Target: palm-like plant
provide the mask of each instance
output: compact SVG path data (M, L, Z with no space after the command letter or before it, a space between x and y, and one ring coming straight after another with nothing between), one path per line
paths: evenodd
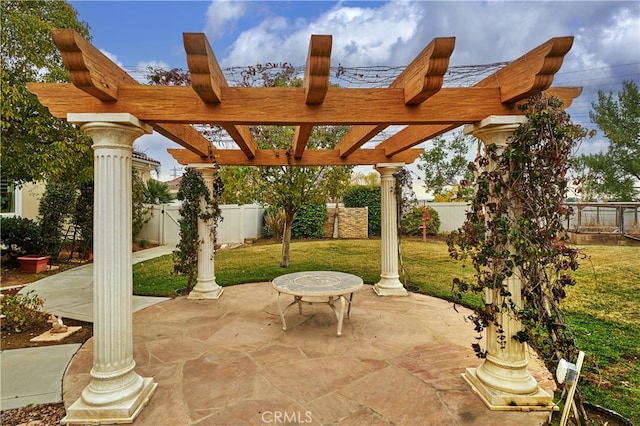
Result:
M168 185L162 182L156 180L150 179L145 183L144 188L144 192L145 202L149 204L162 204L169 203L175 199L175 197L170 191Z

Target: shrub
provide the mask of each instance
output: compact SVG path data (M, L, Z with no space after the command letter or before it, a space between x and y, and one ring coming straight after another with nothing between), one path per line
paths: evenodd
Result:
M421 229L423 218L423 207L412 207L401 219L401 230L404 235L421 236L422 234L422 229ZM440 224L439 213L430 207L426 207L429 214L429 218L426 223L426 227L427 235L438 235Z
M2 217L0 220L0 229L1 227L0 240L3 247L2 252L2 256L6 256L8 261L14 263L19 256L26 254L39 254L42 247L41 229L38 223L30 219L18 217Z
M312 203L302 205L296 215L292 225L292 238L296 239L309 238L322 238L324 234L324 223L327 218L327 211L325 203Z
M75 206L76 192L74 187L71 183L63 182L49 182L46 187L44 194L39 205L39 220L41 232L43 248L40 250L40 254L48 254L55 262L64 243L63 230L63 226L65 222L71 215Z
M31 292L24 295L20 294L14 295L6 295L0 299L1 310L4 316L2 329L11 332L20 333L27 330L35 325L43 323L47 320L47 313L42 310L44 304L44 300Z
M351 186L346 192L343 197L344 206L348 208L357 207L368 207L368 236L377 236L381 235L381 191L380 187L357 186Z

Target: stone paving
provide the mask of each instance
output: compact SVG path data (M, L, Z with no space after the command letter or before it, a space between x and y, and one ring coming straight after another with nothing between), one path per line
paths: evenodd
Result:
M303 305L302 316L295 308L286 313L288 331L283 331L276 302L276 293L270 283L229 286L219 300L198 301L179 298L153 305L133 315L135 370L144 377L152 377L159 385L148 405L136 420L134 425L253 425L276 424L353 425L541 425L548 418L548 412L489 411L461 377L465 369L480 364L469 346L474 340L473 326L464 320L466 310L459 308L458 314L447 301L413 293L408 297L377 297L368 284L355 294L350 319L345 319L342 337L336 337L336 316L326 305ZM64 402L67 407L75 401L88 382L92 361L92 343L91 339L77 352L64 378ZM543 388L552 392L555 386L551 375L533 358L529 368Z

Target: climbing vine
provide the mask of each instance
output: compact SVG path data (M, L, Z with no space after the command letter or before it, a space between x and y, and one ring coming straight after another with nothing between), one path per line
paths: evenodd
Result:
M459 301L466 292L475 292L484 297L485 306L475 310L469 317L474 323L476 331L481 332L490 324L495 324L499 342L503 343L510 338L530 344L543 358L548 369L554 371L560 358L575 359L578 353L573 337L564 320L561 304L566 295L566 287L576 284L571 272L578 268L579 251L568 244L568 235L563 225L572 212L562 204L569 184L568 173L573 161L573 152L577 142L588 136L585 129L572 123L558 99L538 96L531 99L520 108L528 120L516 129L507 145L502 148L492 144L485 146L485 150L470 167L476 177L474 185L475 194L463 226L448 237L449 255L458 260L470 259L475 271L475 280L454 279L454 294ZM506 336L498 320L503 313L516 316L523 324L523 329L513 336ZM505 281L514 275L522 281L522 308L515 303ZM486 353L477 342L473 347L479 357L485 357Z
M198 219L205 221L213 220L215 225L211 227L211 233L208 237L214 243L216 238L216 226L220 216L220 211L217 200L223 189L221 182L217 177L217 173L214 174L213 193L211 193L199 172L188 167L182 178L177 196L182 202L179 210L181 217L180 222L180 241L173 253L174 267L174 273L187 276L187 283L184 291L188 294L193 288L197 280L198 248L201 241L198 231Z

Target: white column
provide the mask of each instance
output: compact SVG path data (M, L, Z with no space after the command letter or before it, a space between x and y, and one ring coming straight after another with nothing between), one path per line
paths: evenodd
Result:
M188 299L218 299L223 292L223 288L217 284L215 275L214 258L214 240L215 224L213 219L205 220L198 218L198 235L199 241L198 260L198 273L197 282L195 286L188 296ZM211 196L213 196L213 186L216 170L216 165L207 166L203 165L193 166L196 171L200 173L207 188L209 189ZM200 201L201 209L206 209L204 196Z
M132 190L131 182L132 166L132 147L134 140L145 133L151 133L151 128L129 114L69 114L68 121L78 124L94 140L94 238L93 289L93 366L90 372L91 380L78 399L68 408L63 424L82 424L131 423L146 404L157 386L152 378L143 378L134 371L132 321Z
M402 163L384 163L376 165L376 170L381 174L381 278L379 282L374 285L374 290L378 296L407 296L408 293L399 279L398 266L397 207L395 188L395 178L393 174L401 169L405 165Z
M520 410L538 409L549 410L553 396L541 389L528 370L527 345L512 338L518 331L522 330L522 324L510 311L498 315L497 319L504 329L505 342L499 342L497 328L492 322L486 329L487 345L487 357L478 368L468 368L463 376L491 410ZM471 134L483 141L484 145L497 144L497 154L501 154L508 145L508 140L519 125L527 120L524 116L491 116L480 122L466 127L465 134ZM512 299L518 309L522 307L522 282L517 273L505 280ZM486 302L502 304L501 296L495 296L499 300L493 300L494 295L488 295ZM515 217L519 214L515 205L510 214ZM489 162L488 168L495 167L493 162Z

